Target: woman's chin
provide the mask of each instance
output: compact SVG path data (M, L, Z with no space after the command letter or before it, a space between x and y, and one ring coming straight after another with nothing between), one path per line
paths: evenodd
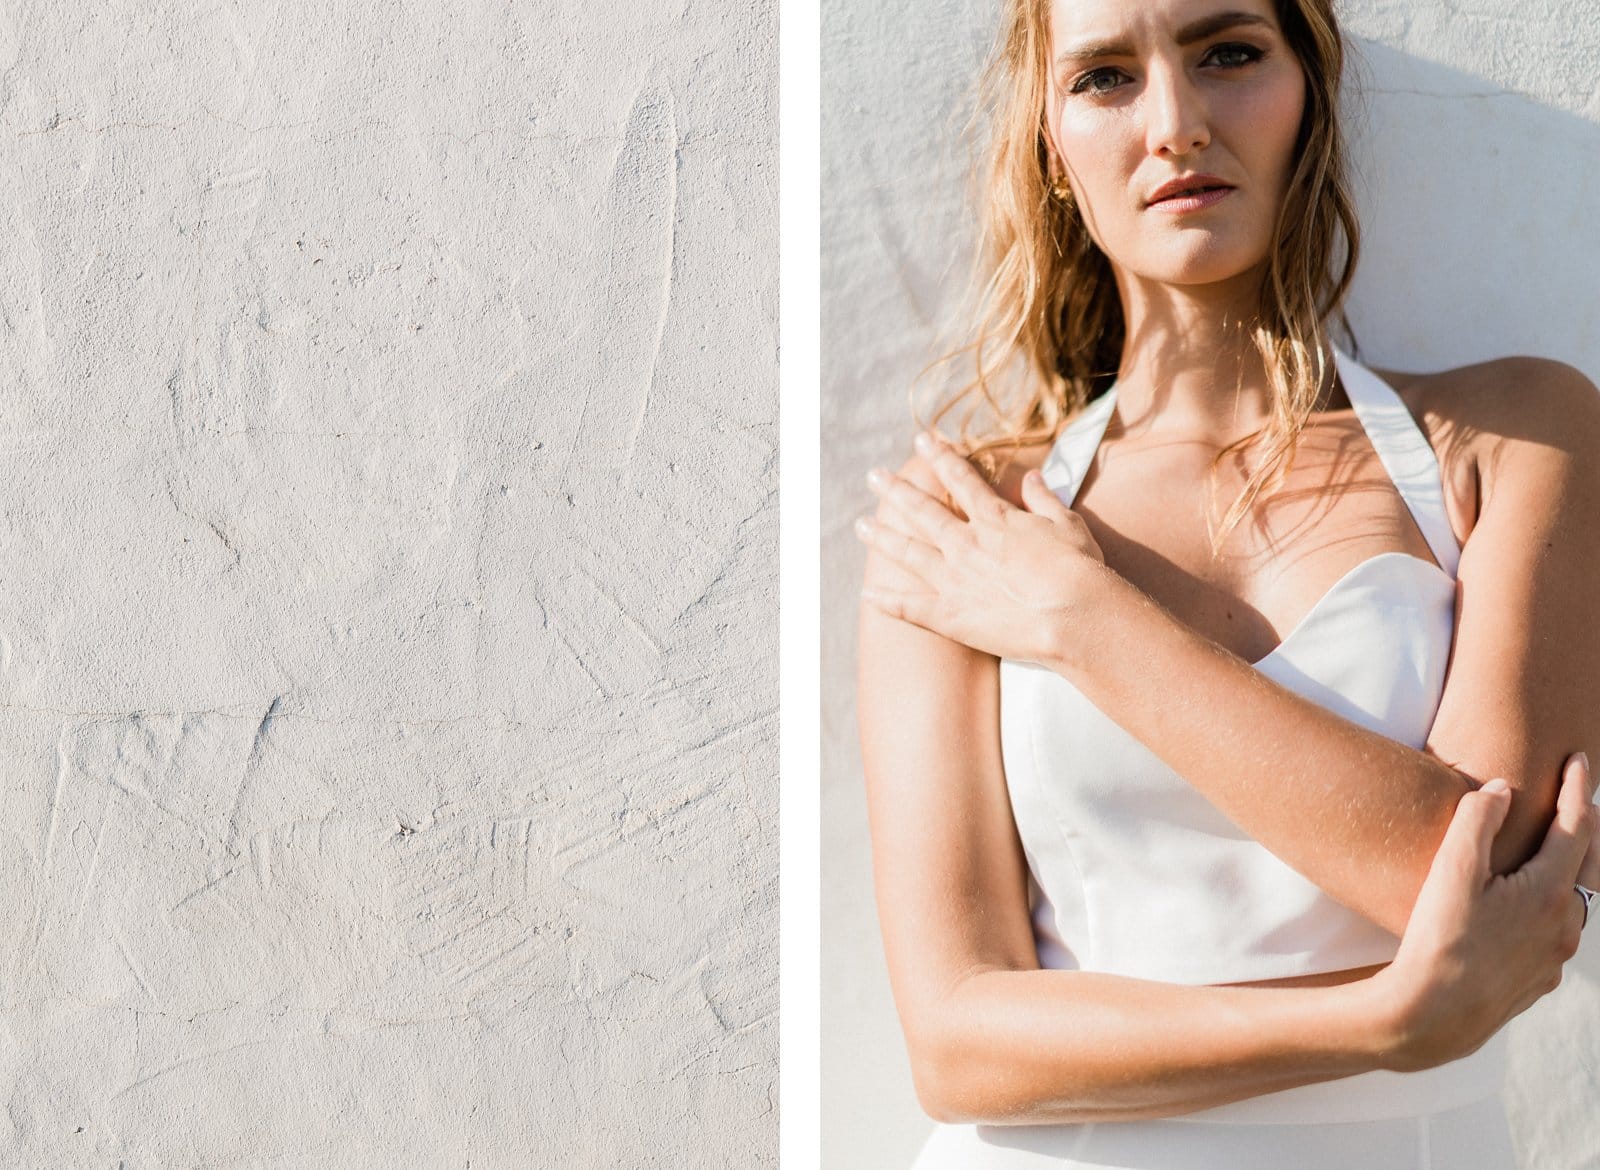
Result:
M1158 263L1153 263L1141 273L1146 279L1164 284L1188 287L1220 284L1233 281L1257 271L1266 257L1259 254L1243 253L1238 249L1200 246L1181 254L1168 254Z

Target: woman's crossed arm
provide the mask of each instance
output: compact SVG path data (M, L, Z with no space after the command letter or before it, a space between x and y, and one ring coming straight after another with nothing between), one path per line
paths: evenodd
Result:
M995 658L863 604L860 616L859 715L873 847L874 882L890 977L920 1101L935 1119L1009 1124L1130 1119L1178 1114L1250 1096L1375 1069L1424 1067L1466 1054L1555 983L1576 942L1571 884L1590 836L1584 778L1574 775L1548 847L1519 874L1489 880L1488 851L1507 798L1480 791L1464 798L1400 953L1390 966L1362 981L1327 987L1268 988L1179 986L1098 973L1039 970L1027 909L1026 868L1007 799L998 740L998 664ZM868 557L866 584L887 589L907 586L906 572L875 552ZM1600 880L1600 862L1588 858L1589 879Z

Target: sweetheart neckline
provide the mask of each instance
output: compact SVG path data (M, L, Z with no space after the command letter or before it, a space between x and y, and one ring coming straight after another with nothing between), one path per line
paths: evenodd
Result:
M1327 588L1269 652L1248 663L1252 668L1259 668L1286 651L1291 641L1304 630L1337 593L1362 571L1377 563L1398 558L1423 567L1453 585L1456 579L1435 562L1403 550L1386 550L1359 561Z

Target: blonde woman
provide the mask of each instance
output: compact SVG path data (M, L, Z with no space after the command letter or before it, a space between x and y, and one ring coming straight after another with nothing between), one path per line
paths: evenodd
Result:
M994 148L986 189L987 281L961 435L951 444L927 434L897 475L878 470L860 623L860 718L878 907L895 1000L923 1108L939 1122L916 1170L1042 1167L1505 1170L1515 1165L1501 1100L1504 1024L1559 982L1600 880L1587 758L1600 730L1600 631L1592 600L1600 566L1600 398L1587 378L1561 363L1518 357L1421 376L1370 369L1330 336L1358 252L1336 106L1343 51L1329 0L1008 0L990 87Z

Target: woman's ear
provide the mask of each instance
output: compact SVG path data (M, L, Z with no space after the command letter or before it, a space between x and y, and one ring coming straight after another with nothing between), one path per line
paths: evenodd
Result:
M1052 185L1067 178L1066 168L1053 146L1049 143L1047 134L1046 143L1045 172L1047 185Z
M1045 185L1052 195L1070 206L1074 203L1074 194L1070 177L1063 162L1053 146L1049 144L1047 138Z

